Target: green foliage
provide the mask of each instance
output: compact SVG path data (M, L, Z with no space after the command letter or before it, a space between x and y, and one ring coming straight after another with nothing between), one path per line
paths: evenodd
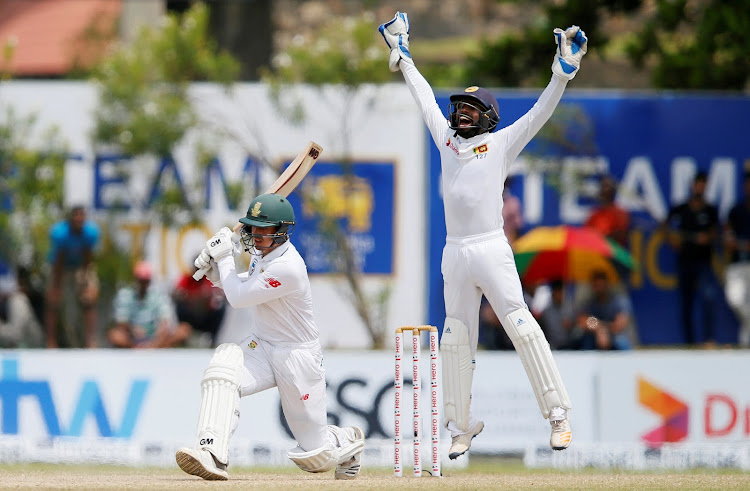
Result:
M47 231L50 225L62 216L63 194L63 174L67 148L55 127L41 129L37 127L37 117L33 115L20 115L11 107L3 107L0 116L0 235L3 239L0 243L0 260L12 266L23 266L35 270L42 266L48 247ZM30 144L33 134L39 143L35 146Z
M656 4L655 14L648 19L639 35L631 38L626 48L629 56L636 66L643 66L650 62L655 65L652 75L652 82L655 87L673 89L692 89L743 90L750 79L750 38L747 34L750 30L750 19L747 2L741 0L694 2L683 0L658 0Z
M175 148L184 138L188 131L200 128L202 124L196 113L189 94L190 85L198 80L222 84L228 91L240 73L239 63L227 52L219 52L216 42L209 37L209 10L203 3L197 2L182 15L169 15L159 29L143 27L132 44L121 46L96 67L93 78L100 90L100 102L94 115L95 120L94 139L96 147L111 146L132 157L149 156L157 159L170 158ZM164 225L170 226L196 222L199 212L185 199L183 191L174 182L160 183L160 191L152 208ZM213 131L201 131L196 144L197 168L202 170L213 157L209 152L215 147L205 142L213 140ZM195 183L187 183L188 187L199 187L203 185L197 178ZM135 165L130 165L130 171L135 173Z
M96 68L94 78L100 89L100 102L95 114L95 140L100 143L114 145L130 155L150 154L157 156L168 155L189 129L197 125L197 119L188 97L189 83L196 81L215 81L228 87L239 75L239 64L226 52L217 52L216 44L208 36L209 11L204 4L196 3L182 16L170 15L161 29L142 28L132 45L122 45Z
M241 71L239 64L228 52L219 51L216 43L209 35L209 10L202 2L195 2L183 15L169 15L158 28L144 27L131 44L122 45L97 65L91 75L99 90L99 102L94 115L95 123L93 137L95 148L114 148L133 159L122 178L127 180L128 174L145 171L138 163L158 161L172 156L176 146L183 141L188 131L203 127L193 107L189 92L191 83L203 81L217 83L229 90ZM180 188L173 178L159 182L159 193L153 203L152 210L157 219L167 227L197 222L200 211L185 199L185 192L204 186L199 177L192 183L185 183L186 189ZM102 224L105 240L98 257L97 266L100 277L114 292L114 285L132 276L132 262L128 257L143 249L143 244L132 244L129 256L113 240L118 223L113 212ZM196 145L196 170L204 169L215 156L212 131L200 131ZM229 184L232 202L236 203L239 184ZM139 235L143 241L147 234Z
M504 86L508 87L529 86L543 86L547 84L551 75L550 69L555 51L553 31L556 26L564 29L572 25L579 25L586 33L588 38L594 40L598 52L602 52L610 40L607 34L602 30L601 23L605 13L632 12L641 6L641 0L599 0L594 2L587 0L570 0L564 1L547 0L535 3L543 10L543 15L527 25L522 26L518 32L504 33L494 39L483 39L478 53L469 56L466 66L464 85Z
M66 77L76 79L84 79L90 77L92 67L96 66L106 55L109 47L118 37L118 16L109 14L98 14L92 16L90 21L72 42L71 48L72 56L71 67Z
M8 38L3 44L1 49L3 54L0 58L0 79L5 80L9 80L11 77L11 70L12 64L11 64L17 44L17 40L14 38Z
M303 35L298 35L287 49L275 57L273 71L267 69L263 70L264 80L270 83L281 84L306 83L316 85L339 84L351 87L356 87L363 83L381 83L391 80L391 75L387 68L388 52L381 47L382 42L376 28L374 16L369 12L357 17L333 18L318 29L309 39Z
M608 44L613 41L602 26L606 16L636 13L645 18L639 30L627 36L624 52L636 68L650 68L652 85L657 88L682 89L724 89L743 90L750 79L750 38L746 34L750 29L750 17L745 0L710 0L695 2L684 0L657 0L652 6L641 0L565 0L546 0L535 4L543 10L543 15L516 32L504 33L494 39L483 39L478 54L470 55L466 65L464 85L477 84L492 86L543 86L549 79L549 68L554 52L552 30L556 27L564 28L574 24L581 26L595 47L595 56L604 56ZM515 1L526 5L530 2Z
M357 17L333 18L312 33L309 41L305 36L299 35L289 47L275 57L273 69L262 69L263 80L271 86L271 94L281 113L291 121L303 121L305 117L301 103L288 95L284 88L292 84L305 83L318 87L322 97L324 86L337 84L344 102L341 106L343 113L334 117L341 122L340 137L344 153L341 163L347 185L342 187L341 195L318 198L300 190L307 205L314 209L319 220L318 227L321 236L329 238L328 246L332 262L345 279L350 299L356 311L370 334L373 348L383 348L385 340L385 311L391 288L387 284L381 291L371 295L366 292L361 280L361 270L351 246L346 225L338 216L327 212L336 207L331 205L331 200L347 202L354 188L351 184L351 157L345 153L350 148L351 120L347 113L350 101L357 97L365 97L359 89L363 84L382 83L393 80L393 76L387 68L389 52L382 46L382 39L376 28L374 14L367 12ZM375 99L371 94L370 104Z

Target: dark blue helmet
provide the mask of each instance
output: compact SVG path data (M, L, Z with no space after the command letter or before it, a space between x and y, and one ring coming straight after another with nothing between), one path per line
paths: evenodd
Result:
M450 96L449 115L449 128L466 133L465 135L459 135L468 137L487 132L493 132L496 128L499 122L499 107L496 98L489 90L475 86L465 88L462 92L456 93ZM472 120L470 124L461 125L462 113L460 109L462 103L474 108L479 111L478 119ZM464 113L464 123L468 122L468 118Z

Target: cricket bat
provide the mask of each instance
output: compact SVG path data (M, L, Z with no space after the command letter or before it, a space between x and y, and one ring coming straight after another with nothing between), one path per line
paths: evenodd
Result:
M316 162L323 149L319 144L311 141L301 153L297 155L287 168L267 190L262 194L278 194L286 198L299 184ZM200 269L194 273L193 278L197 281L201 279L207 271L207 269ZM234 232L239 232L243 224L239 223L233 228Z

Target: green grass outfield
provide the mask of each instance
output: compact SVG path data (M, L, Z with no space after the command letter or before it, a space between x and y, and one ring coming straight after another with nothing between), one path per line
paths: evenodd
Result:
M172 469L157 468L153 469L110 466L56 465L46 464L17 464L0 466L0 489L34 488L39 489L134 489L138 490L177 489L361 489L369 490L405 489L468 489L473 490L496 489L577 489L581 490L602 489L632 490L651 489L750 489L750 474L734 470L717 470L699 469L683 472L666 471L660 472L604 471L589 469L578 471L537 470L527 469L517 462L488 459L474 459L467 469L452 471L442 478L393 478L390 469L364 469L356 481L334 481L332 472L321 474L307 474L295 468L261 469L239 468L230 470L231 480L206 482L183 473L176 467Z

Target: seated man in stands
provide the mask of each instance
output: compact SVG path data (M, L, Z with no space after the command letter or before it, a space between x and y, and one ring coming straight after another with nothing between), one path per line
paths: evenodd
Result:
M114 318L115 324L108 334L109 341L114 347L129 348L161 348L179 346L189 337L190 333L189 327L184 324L176 325L173 314L173 307L169 297L152 284L152 266L143 260L135 265L134 274L136 281L136 287L125 287L119 290L114 301Z
M581 342L581 349L588 350L627 350L633 348L628 329L631 324L632 310L628 298L623 294L616 291L610 286L607 274L603 271L597 270L592 273L591 280L592 297L583 304L577 317L577 324L584 332Z

